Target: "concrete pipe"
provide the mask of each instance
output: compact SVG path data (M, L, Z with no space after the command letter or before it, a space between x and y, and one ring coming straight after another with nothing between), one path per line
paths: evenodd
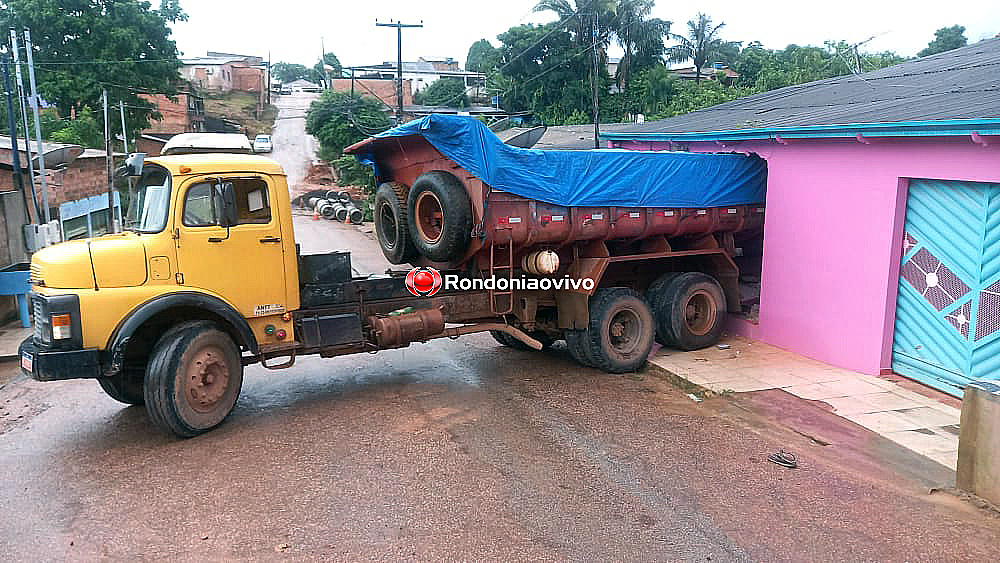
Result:
M348 210L346 206L339 202L334 202L331 207L333 211L333 217L338 221L342 222L346 220L348 216Z
M350 223L355 224L361 224L364 218L364 214L358 207L351 205L348 208L348 219Z

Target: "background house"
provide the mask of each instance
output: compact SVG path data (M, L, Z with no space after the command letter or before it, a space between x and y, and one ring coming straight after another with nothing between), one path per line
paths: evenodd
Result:
M665 120L636 125L601 136L617 148L755 153L766 159L768 168L767 199L761 270L759 324L740 323L745 334L828 363L871 374L894 371L957 394L967 381L997 374L1000 348L1000 86L995 71L1000 62L1000 39L994 39L864 74L843 76L763 93Z
M449 59L442 60L422 58L415 62L402 62L402 78L411 82L412 93L415 94L439 79L445 77L451 77L461 79L466 88L467 95L475 99L480 99L487 94L482 90L485 85L485 74L467 71L460 69L456 61ZM397 63L393 60L377 65L354 67L355 78L371 78L392 80L396 78Z
M217 93L227 93L233 90L258 93L266 91L266 67L260 57L254 56L210 52L204 57L182 58L181 77L199 90Z

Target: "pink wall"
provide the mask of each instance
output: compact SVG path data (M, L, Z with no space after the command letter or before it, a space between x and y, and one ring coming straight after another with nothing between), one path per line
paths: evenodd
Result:
M893 326L906 195L907 177L1000 182L1000 140L985 148L972 142L968 137L940 138L871 138L868 145L854 140L806 140L725 142L724 147L706 142L688 144L694 152L753 152L768 160L767 203L759 329L759 340L844 368L874 374L890 367ZM625 142L616 146L644 150L669 148L666 142Z

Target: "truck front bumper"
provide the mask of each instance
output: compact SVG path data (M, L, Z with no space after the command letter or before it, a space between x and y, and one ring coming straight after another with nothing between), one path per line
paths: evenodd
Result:
M22 372L34 379L40 381L46 381L87 378L98 378L100 371L98 349L89 349L62 351L50 351L37 349L33 341L33 337L29 337L22 342L19 348L19 353Z

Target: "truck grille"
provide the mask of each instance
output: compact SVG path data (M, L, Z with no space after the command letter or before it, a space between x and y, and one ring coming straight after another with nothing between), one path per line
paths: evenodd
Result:
M33 334L35 340L39 342L43 340L43 334L44 314L42 306L38 299L32 299Z
M42 269L40 265L32 261L30 265L29 276L29 282L33 284L38 284L42 279Z

